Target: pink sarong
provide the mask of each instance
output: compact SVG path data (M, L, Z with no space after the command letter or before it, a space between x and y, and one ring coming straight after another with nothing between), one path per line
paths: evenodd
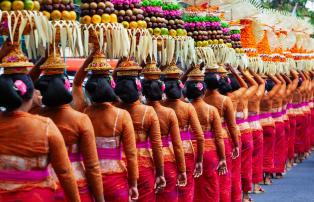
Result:
M187 185L184 187L179 187L179 192L178 201L181 202L191 202L193 201L194 193L194 179L193 174L195 166L195 164L194 155L192 154L186 153L185 156L186 169L187 179Z
M284 121L285 133L285 141L284 146L285 144L284 155L285 161L288 160L288 155L289 143L289 139L291 135L290 132L291 128L290 130L290 121L289 119Z
M275 138L275 130L274 126L263 126L263 171L267 173L271 173L274 167L274 156Z
M311 146L314 146L314 108L311 108Z
M218 173L216 169L217 169L218 162L219 162L216 150L212 150L210 151L205 151L204 153L203 166L203 174L199 178L195 179L195 187L194 202L205 202L203 201L219 202L219 177Z
M261 130L255 130L252 132L253 140L253 147L252 166L252 182L255 184L257 184L263 181L263 131Z
M289 160L293 160L294 158L294 146L296 130L296 120L295 116L291 115L290 117L289 115L290 125L290 133L288 139L288 158Z
M232 178L231 198L231 201L234 202L240 202L242 197L242 188L241 169L241 141L242 141L240 137L239 138L239 157L235 159L232 159L232 175L231 180Z
M306 120L307 118L306 123L307 123L306 126L306 132L305 136L306 134L305 141L305 151L308 152L310 151L311 147L311 113L308 113L307 111L306 116Z
M92 202L94 201L87 187L83 187L85 188L79 188L79 193L81 201L82 202ZM61 187L56 190L54 198L55 198L54 201L57 202L70 202L65 196L65 195L62 188Z
M220 197L220 201L223 202L230 202L231 200L231 183L232 165L232 156L231 158L232 150L232 144L231 139L227 138L225 139L224 140L225 148L225 152L227 165L228 171L226 175L223 175L219 176Z
M54 202L54 192L52 189L48 188L34 188L34 189L22 191L18 191L5 193L1 193L0 196L0 201L3 202L48 202Z
M164 162L165 177L166 181L166 186L164 190L160 193L157 194L156 199L157 202L166 202L170 201L177 202L178 200L178 192L176 184L177 180L177 167L175 162L165 161L167 162Z
M102 174L103 188L105 201L108 202L118 202L116 201L123 202L128 202L128 186L127 173L115 173L113 174Z
M296 115L296 127L295 144L295 153L300 154L306 153L305 152L305 134L306 128L305 130L306 124L306 119L305 115L303 115L299 114L301 115Z
M155 176L154 169L153 167L149 167L139 166L139 173L140 173L138 181L138 185L139 197L138 202L154 202L156 201L155 192L154 194Z
M284 122L277 122L279 121L275 122L275 128L276 132L275 139L274 161L274 168L272 172L277 173L283 173L285 168L285 160L286 162L285 153L285 146L286 148L285 141L286 143L285 136L285 126Z
M248 192L252 190L252 164L253 144L253 140L252 133L250 132L246 133L241 134L241 172L242 188L243 192Z

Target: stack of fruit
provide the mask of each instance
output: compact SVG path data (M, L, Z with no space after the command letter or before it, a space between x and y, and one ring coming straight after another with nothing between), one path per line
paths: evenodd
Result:
M209 20L209 16L198 16L192 13L193 14L191 14L188 13L183 16L184 23L185 21L184 27L187 31L187 35L191 37L195 40L197 48L198 47L205 47L209 45L209 32L207 31L207 27L210 25Z
M142 10L144 11L145 21L147 24L147 26L151 34L154 34L155 36L162 35L168 35L169 33L168 29L167 28L167 22L165 18L164 19L163 9L162 11L163 2L160 0L146 0L142 1Z
M117 23L117 15L113 13L115 12L114 5L110 1L102 0L94 0L96 1L90 0L82 0L82 3L80 7L81 9L81 23L84 24L89 24L110 23Z
M224 41L224 42L230 49L232 46L231 41L232 41L230 37L231 37L230 28L229 29L230 25L226 22L221 22L222 31L223 35L222 37Z
M182 19L182 13L180 5L177 3L169 2L171 3L164 3L162 8L163 8L164 15L167 21L168 21L167 26L167 27L169 30L169 35L172 36L185 36L187 35L187 31L184 28L184 22Z
M0 9L3 11L19 11L23 10L34 11L39 11L40 9L40 4L38 1L28 0L23 1L21 0L2 0L0 4Z
M48 19L49 20L57 21L58 20L69 20L73 21L76 20L76 12L73 10L75 9L74 5L73 0L39 0L41 6L41 10L43 13Z
M117 15L118 22L123 24L123 26L127 29L146 28L147 26L145 21L144 20L143 11L141 8L140 0L112 0L111 2L113 3L114 7L114 14Z
M236 50L236 52L237 52L241 51L239 50L242 49L241 40L240 30L238 29L232 29L230 32L231 35L230 36L232 47L232 48Z

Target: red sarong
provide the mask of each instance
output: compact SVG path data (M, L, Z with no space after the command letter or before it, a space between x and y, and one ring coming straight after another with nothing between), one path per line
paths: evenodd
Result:
M253 140L252 133L250 132L246 133L241 134L241 172L242 188L243 192L248 192L252 190L252 164L253 144Z
M306 130L305 145L305 150L306 152L310 151L311 147L311 113L308 113L307 111L306 116L306 128L305 126Z
M231 182L232 164L232 156L231 158L232 150L232 144L231 139L225 138L227 139L224 139L225 148L225 152L227 165L228 171L226 175L223 175L219 176L220 197L220 201L223 202L230 202L231 200Z
M290 136L290 121L289 119L284 121L285 133L285 141L284 146L285 144L284 153L284 155L283 153L285 160L285 162L288 158L288 154L289 144L288 144Z
M218 161L219 162L216 150L212 150L210 151L206 151L204 152L203 165L203 173L200 177L195 179L195 187L194 202L202 202L206 201L215 202L219 202L219 176L217 172Z
M305 135L306 119L305 115L303 115L299 114L301 115L296 115L296 127L295 144L295 153L299 154L303 154L305 151Z
M87 187L83 187L85 188L79 188L79 193L81 201L82 202L92 202L94 201ZM57 189L55 193L55 200L53 201L58 202L71 202L66 199L62 188L58 189Z
M54 202L54 190L53 190L49 188L35 188L30 190L24 191L18 191L14 192L2 193L0 195L0 201L3 202Z
M231 201L234 202L241 202L242 194L242 189L241 170L241 141L242 141L240 136L239 139L239 157L235 159L232 159L232 171L231 175L232 175L231 179L232 179L231 197Z
M166 186L164 190L161 193L157 194L156 199L157 202L166 202L170 201L177 202L178 200L178 192L176 184L177 180L177 167L175 162L166 161L164 164L164 169L166 182Z
M286 143L285 136L285 126L284 122L277 122L279 121L275 122L275 128L276 132L275 139L274 161L274 167L273 172L276 173L283 173L285 168L285 164L286 160L285 155L285 146L286 148L285 141Z
M289 160L293 160L294 158L294 146L296 130L296 120L295 116L291 115L293 116L289 116L290 124L290 133L288 139L288 158Z
M314 146L314 108L311 108L311 146Z
M187 179L187 184L185 187L181 187L179 188L179 192L178 201L181 202L191 202L193 201L194 193L194 179L193 174L195 166L195 164L194 155L192 154L186 153L185 156L186 169ZM150 201L145 201L148 202L152 202Z
M156 197L154 192L155 178L154 168L150 167L139 166L139 173L138 185L139 197L138 202L154 202L156 201Z
M103 188L105 201L108 202L128 202L128 186L127 173L117 173L113 174L102 174Z
M272 126L263 126L263 171L268 173L272 172L272 171L274 167L274 155L275 137L275 128Z
M261 130L255 130L252 132L253 140L253 147L252 166L252 182L255 184L257 184L263 181L263 131Z

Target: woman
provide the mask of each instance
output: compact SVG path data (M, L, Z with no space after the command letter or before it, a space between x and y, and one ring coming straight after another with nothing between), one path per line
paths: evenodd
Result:
M109 74L111 67L107 63L104 55L98 51L93 55L93 62L89 57L76 74L73 87L74 103L79 104L80 102L81 106L76 105L75 107L84 111L90 117L95 131L97 151L101 169L102 176L104 195L105 200L111 202L117 201L122 202L127 202L130 200L138 200L137 182L138 176L138 170L135 138L135 134L130 114L125 110L120 109L114 106L112 102L116 101L116 95L114 92L115 84ZM82 84L87 74L88 70L92 71L91 77L89 77L85 86L85 90L92 103L89 107L83 96ZM122 150L126 157L126 165L122 158Z
M220 176L220 201L224 201L228 202L231 201L231 183L232 169L231 171L232 165L232 159L235 160L239 157L239 131L236 124L235 119L235 113L231 99L228 97L221 95L218 90L221 85L222 81L219 74L210 72L212 69L207 69L207 73L205 75L205 82L207 89L205 94L204 101L208 104L216 107L218 111L221 118L223 129L223 135L225 147L225 151L227 166L229 169L226 175Z
M44 75L35 83L35 87L41 92L42 98L42 103L46 106L39 111L40 115L51 118L60 130L67 146L68 154L80 193L81 201L104 201L100 168L97 155L95 140L94 129L88 116L75 110L69 105L72 100L72 96L70 92L70 83L63 74L64 68L66 66L58 54L55 57L52 53L41 67L44 71ZM56 196L56 201L65 201L61 187L60 187Z
M67 199L74 202L79 202L80 200L76 184L67 155L65 144L60 131L50 119L28 113L32 106L34 91L34 86L29 76L22 73L27 70L26 68L32 64L28 60L18 48L11 50L4 45L0 53L2 61L1 66L5 68L4 74L0 76L0 107L4 107L5 111L0 113L0 201L43 202L54 202L55 183L48 171L48 165L51 164L54 169L63 188ZM12 58L16 58L18 62L12 62ZM9 55L2 58L4 53ZM6 69L7 64L10 68Z
M159 121L160 125L161 137L163 145L163 151L165 171L165 178L167 183L165 188L162 192L157 194L157 202L165 202L169 201L178 202L178 190L176 186L183 187L187 184L186 170L183 147L182 142L180 137L180 133L178 121L175 112L170 108L165 107L161 105L162 96L164 88L165 87L163 82L159 80L160 78L161 71L157 68L156 63L152 62L146 65L141 73L144 75L143 86L143 94L148 102L146 103L153 107L157 114Z
M275 134L276 136L275 129L275 124L273 118L272 120L271 111L273 102L273 98L275 94L279 91L281 84L281 82L275 77L271 75L269 75L269 79L266 80L265 90L266 90L262 98L260 105L260 113L259 117L260 119L260 123L263 129L263 172L265 173L264 178L264 183L265 185L269 185L272 183L270 178L274 167L274 160Z
M218 112L215 107L211 106L204 102L203 97L206 89L204 81L204 75L197 64L193 69L188 75L188 81L185 83L186 87L186 97L190 100L196 111L202 127L204 134L205 143L204 146L203 168L204 172L200 177L195 180L195 190L194 201L197 202L207 201L218 202L220 201L219 196L219 175L225 175L227 172L227 168L224 145L223 134L220 117Z
M155 192L157 193L161 191L166 185L164 174L164 167L160 127L157 114L152 107L141 104L139 100L139 92L141 92L141 83L138 78L138 73L141 69L138 64L128 59L124 59L118 66L116 69L117 75L117 82L115 92L118 95L122 102L120 107L127 110L130 113L135 131L137 152L138 156L139 171L140 175L138 180L139 202L149 201L152 202L156 201ZM153 190L155 186L156 190ZM152 151L152 157L151 154L151 149Z
M183 85L179 79L181 71L175 64L171 64L164 69L165 79L164 81L166 86L165 91L167 99L163 104L164 106L172 108L175 112L178 119L181 137L183 144L186 165L187 181L187 185L184 187L179 187L179 202L192 202L194 197L194 182L193 175L196 179L202 175L203 168L203 159L204 139L202 129L195 110L191 104L181 101ZM191 139L192 134L197 143L196 156L194 154L194 150Z
M260 107L260 103L265 91L265 82L260 75L256 74L253 70L249 70L258 84L258 89L256 93L249 99L248 108L249 113L248 114L248 121L250 125L252 131L253 143L252 169L252 181L254 186L253 189L253 193L257 194L259 193L263 193L264 191L260 185L258 184L263 181L263 131L262 126L261 126L259 121Z

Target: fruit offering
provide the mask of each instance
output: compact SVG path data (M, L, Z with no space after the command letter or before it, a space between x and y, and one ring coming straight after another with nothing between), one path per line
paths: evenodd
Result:
M162 6L163 4L161 0L146 0L142 1L142 9L144 12L145 21L147 24L147 26L151 34L153 34L157 36L162 35L168 35L169 33L169 31L167 27L167 21L164 17Z
M2 0L0 4L0 9L3 11L19 11L23 10L34 11L39 11L40 9L40 4L38 1L28 0L23 0L25 1L19 0Z
M231 45L232 43L232 48L236 50L238 52L241 48L242 50L241 39L240 30L238 29L232 29L230 32L231 36L230 34Z
M167 27L169 30L169 35L174 36L185 36L187 35L187 31L184 28L184 22L182 19L182 13L180 5L177 3L170 2L168 3L164 3L163 5L163 9L164 15L168 23L167 22Z
M114 14L117 15L118 22L123 24L122 25L127 29L134 29L141 28L143 29L147 27L147 25L145 21L144 20L143 10L141 8L140 0L111 0L114 5Z
M41 10L43 13L48 19L49 20L57 21L58 20L67 20L72 21L76 20L76 13L74 10L75 7L74 6L73 0L40 0Z
M89 0L82 0L82 4L80 5L81 11L81 23L85 24L89 24L110 23L117 23L117 15L113 13L114 11L114 5L110 1L102 0L97 0L93 1Z

